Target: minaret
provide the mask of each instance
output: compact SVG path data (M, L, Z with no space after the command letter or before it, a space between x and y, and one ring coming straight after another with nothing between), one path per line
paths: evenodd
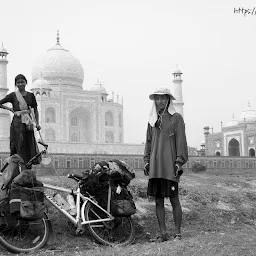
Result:
M202 128L204 129L205 141L205 155L208 156L209 154L208 149L209 151L209 133L210 135L209 130L210 128L208 124L207 124Z
M173 73L174 77L172 90L171 91L173 94L175 98L175 101L174 99L173 104L177 112L181 114L183 117L184 119L183 109L184 101L183 103L182 89L182 85L183 79L182 81L181 76L182 72L177 68Z
M2 45L0 48L0 99L2 99L6 96L8 91L7 84L7 66L8 62L7 57L8 53L6 49L3 46L3 42ZM7 140L9 139L10 119L10 112L6 110L0 109L0 140Z

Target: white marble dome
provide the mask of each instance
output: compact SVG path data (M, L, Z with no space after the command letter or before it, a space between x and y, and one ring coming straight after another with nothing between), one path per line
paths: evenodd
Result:
M248 106L243 110L241 115L240 116L240 120L239 120L240 122L249 121L256 121L256 113L255 109L252 108L248 102Z
M83 68L79 61L74 57L72 55L69 51L63 48L57 40L56 45L49 49L35 64L32 69L32 80L33 82L42 76L48 81L49 81L50 85L57 84L61 81L61 84L64 84L72 88L82 88L83 81L84 77L84 73Z

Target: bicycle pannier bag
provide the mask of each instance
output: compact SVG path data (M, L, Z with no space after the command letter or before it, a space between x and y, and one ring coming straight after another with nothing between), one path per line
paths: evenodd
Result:
M42 187L32 188L23 187L19 186L12 186L10 192L10 213L14 215L19 218L29 219L33 219L42 218L45 209L44 198L44 193ZM38 186L40 183L39 181Z
M4 162L8 162L9 165L7 167L4 173L3 174L3 183L2 190L3 190L9 187L12 182L14 178L20 174L20 169L19 164L20 162L24 162L22 158L18 155L16 154L11 156L4 160L6 161Z
M132 215L136 213L136 209L135 205L133 201L124 199L119 199L121 200L116 200L112 202L112 211L114 216L128 216Z
M31 220L41 218L45 217L44 216L45 208L46 208L44 203L43 202L35 201L21 201L20 208L20 217L24 219L27 219Z
M3 228L4 229L7 227L15 227L13 226L17 225L17 221L14 216L11 215L9 209L9 198L7 197L0 199L0 232Z
M34 185L37 183L36 174L35 170L29 169L25 169L17 176L13 179L13 184L24 187L31 187L36 186L38 185Z
M131 194L125 187L122 187L121 193L119 194L114 191L113 193L112 191L111 202L111 211L114 216L128 216L132 215L136 213L136 207Z

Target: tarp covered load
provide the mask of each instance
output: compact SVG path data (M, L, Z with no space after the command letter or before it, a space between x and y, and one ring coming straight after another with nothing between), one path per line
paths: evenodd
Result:
M129 165L123 161L114 159L110 161L102 161L95 164L91 169L84 172L84 178L82 183L80 185L82 195L88 193L93 196L94 196L101 207L107 209L109 203L108 196L110 197L110 209L111 213L115 216L130 216L136 212L136 207L131 194L127 188L127 186L134 177L135 179L135 170Z
M87 192L94 196L100 196L101 193L105 192L108 187L109 181L110 179L114 186L127 186L134 177L135 179L135 170L129 165L123 161L114 159L109 161L103 161L95 163L91 169L84 172L84 177L85 175L84 181L81 188L82 192Z

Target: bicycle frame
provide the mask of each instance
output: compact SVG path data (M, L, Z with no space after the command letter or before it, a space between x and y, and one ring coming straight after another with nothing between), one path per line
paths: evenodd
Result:
M56 186L44 183L44 188L50 189L56 191L58 191L73 195L76 195L76 211L77 213L75 217L73 216L66 210L56 203L55 199L45 192L45 196L46 200L65 216L76 226L78 226L78 224L84 225L94 223L110 221L114 219L114 217L107 211L103 208L94 200L81 194L79 186L76 190L74 190L70 189ZM107 218L96 220L87 221L85 218L84 209L85 211L86 204L89 202L93 204L105 213L107 214L108 218ZM84 200L81 208L81 201L80 199Z

